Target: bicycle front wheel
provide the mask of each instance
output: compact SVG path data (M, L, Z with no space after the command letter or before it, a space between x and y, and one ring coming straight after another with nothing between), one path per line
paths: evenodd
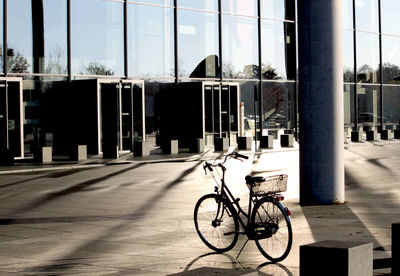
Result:
M259 250L266 258L272 262L279 262L286 258L290 251L292 243L292 231L290 218L287 214L283 205L279 202L271 201L271 199L265 198L259 200L255 206L252 215L252 224L254 228L254 236L255 242Z
M201 239L208 247L217 252L225 252L233 248L237 241L238 237L238 231L239 227L237 218L236 217L236 212L230 204L219 195L215 194L209 194L200 198L197 203L194 210L194 220L196 231Z

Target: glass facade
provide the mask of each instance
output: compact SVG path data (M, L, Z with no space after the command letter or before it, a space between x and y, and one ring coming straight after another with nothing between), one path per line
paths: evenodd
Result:
M259 131L266 133L271 130L284 129L292 130L297 128L296 121L297 69L296 0L206 0L202 1L188 0L44 0L40 1L20 0L0 0L0 22L4 23L0 31L0 75L8 77L17 77L22 79L26 120L27 140L37 142L44 137L42 125L46 118L38 118L49 111L44 111L44 103L52 97L47 93L64 90L66 81L79 81L79 86L86 87L94 79L121 81L127 79L144 80L146 123L146 133L158 133L160 118L159 109L163 102L159 96L168 87L182 83L218 82L239 84L240 103L244 108L245 123L253 136ZM397 27L400 20L396 12L400 6L398 0L342 0L342 8L345 127L354 128L364 125L376 127L398 123L400 117L395 107L399 105L398 92L400 85L400 32ZM83 97L85 89L79 88ZM8 16L5 22L3 17L4 13Z

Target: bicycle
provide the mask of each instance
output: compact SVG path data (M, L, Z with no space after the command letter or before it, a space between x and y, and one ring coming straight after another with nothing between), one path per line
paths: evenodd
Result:
M258 248L262 255L272 262L276 263L285 259L288 255L291 248L293 236L289 209L282 204L284 198L279 192L286 191L287 179L287 175L277 175L268 177L254 176L249 175L244 178L249 189L249 204L247 213L242 209L239 203L240 198L235 198L225 183L225 173L227 169L224 165L228 158L232 158L241 160L249 157L235 152L226 155L222 162L212 164L206 161L203 167L206 174L208 170L213 177L217 185L214 189L214 193L207 194L203 196L197 201L194 211L194 222L197 233L203 242L211 249L219 253L225 252L231 250L235 245L238 240L239 234L247 235L247 240L240 251L238 257L249 240L254 240ZM216 168L220 181L216 179L213 168ZM242 227L243 231L239 231L239 225Z

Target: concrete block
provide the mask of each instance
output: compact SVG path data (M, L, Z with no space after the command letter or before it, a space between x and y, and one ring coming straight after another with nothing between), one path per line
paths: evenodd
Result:
M252 148L252 141L253 141L252 137L248 136L244 136L242 137L238 137L237 140L238 145L238 149L251 150Z
M366 140L369 141L373 141L377 140L377 131L373 130L367 130L366 133Z
M0 152L0 165L4 165L6 166L13 165L14 163L14 158L13 154L10 149L1 149Z
M204 151L205 146L204 139L200 138L199 138L195 139L194 139L190 147L190 152L199 153L205 152Z
M381 140L389 140L391 137L391 130L385 129L383 130L381 130Z
M392 226L392 275L400 275L400 222L396 223L393 223Z
M70 155L70 159L76 161L80 161L87 160L87 146L85 145L78 145L74 147L73 147L72 151Z
M281 148L282 147L293 147L293 144L294 138L293 134L282 134L280 137Z
M273 147L274 137L270 135L266 136L261 136L260 143L260 147L262 148L273 149Z
M362 131L352 131L351 134L351 141L354 142L358 142L362 141Z
M220 137L216 137L215 139L214 137L214 150L217 151L227 151L229 148L229 138Z
M115 159L119 157L119 151L118 146L106 146L108 147L103 147L102 152L103 150L103 159Z
M300 276L314 276L319 275L329 276L333 275L350 276L358 276L373 275L373 244L353 241L341 241L325 240L318 242L300 246Z
M179 145L178 140L167 140L169 141L164 141L162 148L162 153L165 154L178 154L179 152Z
M150 155L150 148L149 143L148 143L144 141L136 141L135 140L134 145L133 153L135 157L145 157Z
M34 158L37 162L45 164L47 163L51 163L52 161L52 147L49 147L45 146L43 147L39 147L39 148L36 153L34 157Z
M400 129L395 129L394 132L394 139L400 139Z

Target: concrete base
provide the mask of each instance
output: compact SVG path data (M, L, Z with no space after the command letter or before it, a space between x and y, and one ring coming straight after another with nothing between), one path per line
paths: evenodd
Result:
M193 141L191 146L189 150L194 153L200 153L204 152L205 142L204 144L204 139L200 138L198 138Z
M245 137L238 137L237 139L238 149L251 150L252 148L252 141L253 141L252 137L248 136L243 136Z
M400 129L395 129L394 132L394 139L400 139Z
M392 226L392 275L400 275L400 222L398 223L393 223Z
M47 163L51 163L52 161L52 147L40 147L37 151L35 155L34 156L35 161L41 163L45 164Z
M119 151L118 146L113 147L103 148L103 159L114 159L119 158Z
M330 275L353 276L358 276L373 275L373 243L367 243L347 241L338 241L326 240L310 244L300 246L300 276L312 276L321 275L321 273L326 276Z
M70 159L76 161L82 161L87 160L87 146L85 145L78 145L74 147L73 147L72 151L70 155Z
M178 140L170 140L166 142L165 141L162 147L162 153L165 154L178 154L179 152L179 145Z
M362 139L362 131L352 131L351 134L351 141L354 142L360 142Z
M214 150L217 151L228 151L229 147L229 138L225 138L217 137L218 138L214 138Z
M293 147L293 144L294 138L293 134L282 134L280 137L281 148L282 147Z
M381 140L389 140L391 135L391 130L385 129L386 130L381 130Z
M143 141L137 141L135 142L134 143L134 147L133 152L134 156L139 157L145 157L150 155L150 148L148 143Z
M273 149L273 143L274 137L270 135L266 136L261 136L260 143L260 147L262 148Z
M369 141L373 141L377 140L377 131L373 130L367 130L366 133L366 140Z

